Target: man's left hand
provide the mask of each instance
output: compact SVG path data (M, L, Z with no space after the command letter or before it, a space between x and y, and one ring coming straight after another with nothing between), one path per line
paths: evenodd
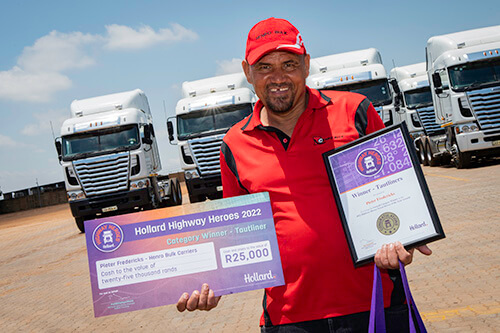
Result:
M405 265L412 263L414 248L407 251L404 247L399 241L395 243L385 244L376 252L374 260L377 266L382 269L399 269L399 260ZM427 245L423 245L415 248L420 252L425 255L429 255L433 253Z

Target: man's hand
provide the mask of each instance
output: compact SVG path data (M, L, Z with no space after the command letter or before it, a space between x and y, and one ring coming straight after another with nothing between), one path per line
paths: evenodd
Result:
M190 297L188 293L181 294L182 295L177 303L177 308L180 313L187 309L189 311L200 310L209 311L213 308L216 307L221 297L222 296L215 297L213 290L209 288L208 284L203 284L201 289L201 293L197 290L193 291Z
M412 263L414 249L407 251L404 247L399 241L395 243L385 244L376 252L374 260L377 266L382 269L399 269L399 264L398 259L405 265ZM429 255L433 253L425 244L416 248L420 252L425 255Z

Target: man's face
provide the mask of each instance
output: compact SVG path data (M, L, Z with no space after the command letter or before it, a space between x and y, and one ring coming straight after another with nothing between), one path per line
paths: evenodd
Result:
M254 86L255 92L268 110L277 113L284 113L292 109L305 91L305 81L309 73L309 55L299 55L284 51L274 51L264 56L253 65L249 66L247 62L243 60L243 67L248 81Z

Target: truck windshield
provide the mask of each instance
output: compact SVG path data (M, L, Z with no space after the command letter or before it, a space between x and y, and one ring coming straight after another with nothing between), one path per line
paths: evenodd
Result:
M358 93L363 95L367 97L371 102L375 106L379 106L391 104L392 100L392 96L389 88L387 79L383 79L379 80L376 80L364 82L345 85L329 87L324 90L329 90L348 91Z
M180 115L177 116L178 138L180 140L185 140L191 138L226 132L230 127L247 116L252 112L252 106L249 102L248 104L243 104L220 107L213 108L196 111Z
M405 101L408 109L414 109L418 108L425 107L432 105L432 97L431 92L429 87L418 88L420 89L411 90L404 92Z
M136 148L140 145L139 136L137 125L130 125L120 127L98 130L90 132L66 136L62 138L62 146L63 160L67 161L90 156L100 155L105 153L129 150Z
M500 83L500 57L498 57L488 61L482 61L467 63L455 66L449 68L449 76L452 89L456 91L463 91Z

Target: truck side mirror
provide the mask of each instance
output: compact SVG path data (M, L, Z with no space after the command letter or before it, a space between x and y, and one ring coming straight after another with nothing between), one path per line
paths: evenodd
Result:
M170 142L174 141L174 132L173 125L172 121L168 120L167 123L167 127L168 137Z
M58 158L60 162L62 159L62 145L60 140L59 138L55 140L55 144L56 150L58 154Z
M143 143L151 145L153 142L151 138L152 130L151 126L152 125L148 124L144 126L144 136L142 140Z
M441 94L443 91L442 83L440 75L437 72L432 74L432 79L434 86L434 87L436 94Z

